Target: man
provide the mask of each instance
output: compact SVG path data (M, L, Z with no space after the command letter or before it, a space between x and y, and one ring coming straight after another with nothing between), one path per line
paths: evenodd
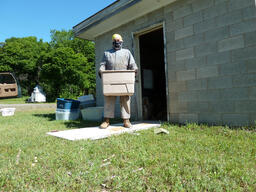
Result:
M128 49L124 49L122 48L123 40L120 34L114 34L112 37L112 42L113 48L109 50L104 52L103 61L100 63L99 74L101 78L101 72L105 70L135 70L136 73L138 69L134 59L132 55ZM107 128L110 124L110 118L114 118L114 114L115 106L116 96L104 96L104 120L100 126L100 128L104 129ZM120 96L121 118L123 119L124 127L129 128L132 126L129 119L130 119L130 96Z

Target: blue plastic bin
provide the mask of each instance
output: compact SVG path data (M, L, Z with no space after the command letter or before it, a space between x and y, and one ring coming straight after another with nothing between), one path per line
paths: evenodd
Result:
M56 109L56 113L55 114L56 120L75 120L79 118L80 114L80 109Z
M90 101L86 101L80 102L80 109L83 109L89 107L95 107L96 105L96 104L95 100L88 100Z
M57 98L57 109L79 109L80 101L71 99Z

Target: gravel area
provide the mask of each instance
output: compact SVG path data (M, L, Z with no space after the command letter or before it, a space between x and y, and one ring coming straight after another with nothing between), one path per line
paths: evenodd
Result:
M3 108L16 108L16 111L24 111L28 110L41 109L52 109L50 108L55 109L56 107L56 103L52 103L48 104L50 103L38 104L40 103L35 104L31 103L32 104L28 103L30 104L0 104L0 109Z

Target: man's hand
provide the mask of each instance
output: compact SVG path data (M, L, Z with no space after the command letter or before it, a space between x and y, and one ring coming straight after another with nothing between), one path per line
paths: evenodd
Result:
M135 76L137 76L138 72L137 74L138 70L135 70Z
M98 74L101 79L101 71L98 71Z

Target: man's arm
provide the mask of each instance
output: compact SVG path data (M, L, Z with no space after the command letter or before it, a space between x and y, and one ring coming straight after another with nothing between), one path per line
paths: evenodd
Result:
M107 60L106 59L106 55L104 52L104 55L100 64L100 65L99 69L98 74L101 79L101 72L105 70L106 70L106 66Z
M129 57L128 66L128 70L135 70L136 74L138 69L138 68L136 64L133 56L129 50Z

